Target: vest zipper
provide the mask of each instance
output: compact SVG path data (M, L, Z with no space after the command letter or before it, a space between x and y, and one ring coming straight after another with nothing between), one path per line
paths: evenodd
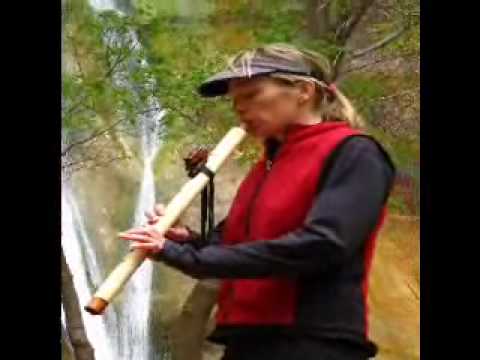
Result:
M273 165L273 160L267 158L265 166L267 172L263 177L252 198L248 207L247 215L246 228L246 233L247 239L250 239L250 232L251 220L252 216L253 206L260 191L263 186L268 175ZM230 283L226 298L228 303L231 303L234 299L234 289L233 284ZM227 312L225 315L226 318L228 318L229 313Z
M250 202L247 213L246 230L246 235L248 240L250 240L251 226L251 222L252 214L257 197L264 184L273 165L273 161L269 159L266 162L266 173L263 177L254 194L251 201Z

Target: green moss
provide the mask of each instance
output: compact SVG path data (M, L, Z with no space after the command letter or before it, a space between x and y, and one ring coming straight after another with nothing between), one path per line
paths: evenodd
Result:
M359 74L355 74L346 79L342 84L341 87L345 94L345 95L349 97L359 112L365 119L367 123L374 118L375 104L374 100L384 95L386 90L382 82L382 77L377 74L372 74L363 73Z
M375 74L356 74L351 76L342 83L342 86L351 98L360 100L365 99L370 99L378 97L384 95L385 91L385 87L382 83L382 79L379 75Z
M420 144L418 139L408 139L393 136L380 129L369 127L368 132L378 140L379 140L391 156L395 164L399 168L411 168L413 165L418 167L420 159Z
M404 198L400 196L390 196L387 206L388 206L390 212L395 214L406 215L410 214L410 212L406 202Z

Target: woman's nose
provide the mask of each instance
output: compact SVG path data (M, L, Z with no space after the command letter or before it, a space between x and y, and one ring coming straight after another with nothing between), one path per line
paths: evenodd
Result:
M248 105L240 102L234 102L233 108L238 117L240 122L246 124L247 126L251 123L247 116L249 112Z
M234 101L233 106L234 109L237 114L240 115L245 113L247 108L246 104L243 103L239 101Z

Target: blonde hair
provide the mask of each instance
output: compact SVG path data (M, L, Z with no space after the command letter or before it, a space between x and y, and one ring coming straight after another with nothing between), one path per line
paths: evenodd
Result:
M283 73L273 73L268 75L269 77L280 79L292 85L300 81L304 81L314 84L318 97L315 105L315 109L323 121L347 121L352 128L364 128L364 122L349 99L337 88L333 88L329 85L330 81L331 67L327 59L320 54L310 50L300 49L288 44L269 44L252 49L243 51L234 56L229 59L228 64L232 71L240 71L250 77L252 76L251 67L252 60L258 55L265 56L274 59L305 64L312 69L312 73L315 77L311 76Z

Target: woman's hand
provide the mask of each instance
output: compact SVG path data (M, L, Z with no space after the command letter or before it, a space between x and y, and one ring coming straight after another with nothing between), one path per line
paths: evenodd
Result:
M183 226L178 226L174 225L169 229L167 231L164 235L167 239L174 241L181 242L189 241L191 239L192 235L190 231L187 227ZM154 213L146 212L145 215L147 216L149 225L155 225L165 213L165 208L163 204L157 204L154 208Z
M148 225L130 229L124 232L118 234L121 239L132 241L130 248L133 249L141 249L147 251L147 256L151 258L153 256L161 252L163 248L166 239L179 242L190 240L191 234L188 228L179 226L173 226L164 234L158 231L154 226L164 214L165 209L163 204L157 204L154 209L154 213L147 212L146 215L148 219Z
M147 251L147 256L151 256L160 253L163 248L166 239L163 234L150 225L141 227L133 228L123 233L119 233L119 237L125 240L133 241L132 242L129 249L139 249Z

